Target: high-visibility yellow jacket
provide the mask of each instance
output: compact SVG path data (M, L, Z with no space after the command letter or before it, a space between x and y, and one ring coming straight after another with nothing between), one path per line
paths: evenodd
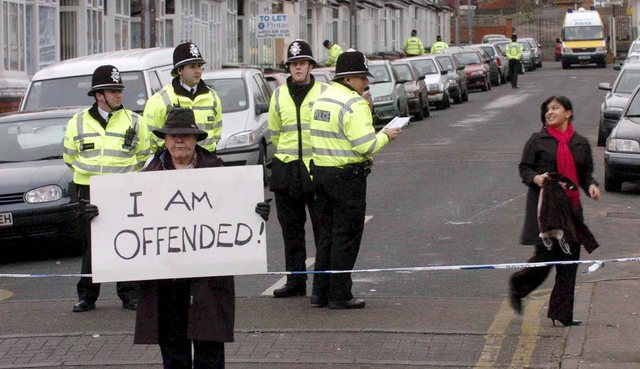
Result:
M175 77L171 84L165 86L159 91L149 98L146 104L143 115L154 128L161 128L164 126L168 110L175 107L191 108L194 112L196 122L199 128L207 132L208 135L206 139L197 143L201 146L211 152L215 152L217 143L221 137L222 131L222 109L220 100L217 94L202 81L198 84L196 93L194 97L189 96L180 84L179 77ZM157 151L164 143L154 135L151 138L151 147L153 151Z
M299 112L290 94L287 84L280 85L272 94L270 102L268 125L271 135L272 142L276 148L276 152L275 156L284 163L288 163L299 159L299 149L298 122L300 122L302 143L302 158L308 170L312 154L312 150L310 134L311 111L315 102L318 98L329 86L321 82L315 81L313 85L305 97L299 110Z
M512 42L506 46L506 55L508 59L521 60L523 55L523 51L524 49L523 45L517 42Z
M431 48L430 51L431 54L437 54L442 53L445 49L449 47L448 44L443 41L438 41L434 43Z
M335 82L318 98L312 109L311 132L311 141L313 148L313 160L315 165L330 167L343 167L348 164L362 163L389 142L388 136L382 131L376 134L373 125L371 111L367 102L358 93L339 83Z
M138 171L143 167L150 153L150 141L148 126L144 118L134 112L124 109L114 111L105 128L90 113L91 108L87 108L73 116L68 122L63 145L63 159L73 170L73 182L82 185L90 185L90 176L117 173L124 173ZM130 145L127 145L127 133ZM130 127L133 131L128 132ZM98 114L96 109L94 114Z
M424 54L424 47L422 42L417 36L413 36L404 41L403 48L404 52L409 56L418 56Z
M329 50L329 54L327 59L325 63L326 66L335 66L338 56L343 53L342 49L338 44L334 43Z

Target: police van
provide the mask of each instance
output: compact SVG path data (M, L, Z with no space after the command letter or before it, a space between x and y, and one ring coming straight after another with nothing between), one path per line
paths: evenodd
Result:
M605 40L603 24L599 14L593 7L588 11L581 7L576 11L569 9L565 16L562 28L562 40L561 59L563 69L567 69L573 64L596 64L601 67L606 67L606 62L607 52Z
M93 97L88 96L87 92L91 89L91 81L94 70L99 66L108 64L113 65L120 71L125 90L123 92L123 105L127 108L139 113L143 112L147 99L172 80L170 73L173 66L173 48L150 48L146 49L133 49L102 53L65 60L42 69L34 74L21 103L20 110L36 110L47 108L78 106L91 106L94 102Z

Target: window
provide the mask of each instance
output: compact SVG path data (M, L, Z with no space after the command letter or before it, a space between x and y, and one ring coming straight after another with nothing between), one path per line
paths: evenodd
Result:
M56 47L57 43L56 36L56 10L55 5L47 5L41 4L38 13L39 21L38 30L39 64L37 69L41 69L56 62Z
M95 1L88 1L86 10L87 30L86 28L87 44L87 54L89 55L99 53L104 51L104 47L102 40L104 39L103 34L104 29L103 16L103 8L102 1Z
M26 18L25 9L25 5L12 2L2 2L2 20L4 40L2 44L4 56L3 64L5 70L20 71L26 71L26 45L25 24Z
M116 7L114 19L114 38L115 50L124 50L130 48L130 36L129 32L130 28L130 17L131 5L130 1L120 0L116 0Z
M238 64L238 57L240 56L238 44L238 28L238 2L235 0L227 0L226 19L226 42L225 59L225 63Z

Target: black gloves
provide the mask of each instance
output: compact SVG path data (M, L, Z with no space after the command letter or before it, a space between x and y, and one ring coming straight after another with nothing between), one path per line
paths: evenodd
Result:
M257 204L255 208L255 212L261 216L265 221L268 221L270 212L270 203L272 199L273 198L269 198L262 202L257 203ZM97 212L97 207L96 210Z
M94 218L99 215L99 211L97 206L93 204L91 204L88 200L84 199L80 199L79 201L83 210L82 211L83 216L85 217L87 221L91 221Z

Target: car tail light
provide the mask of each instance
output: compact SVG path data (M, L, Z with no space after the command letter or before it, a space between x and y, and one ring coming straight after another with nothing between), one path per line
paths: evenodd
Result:
M500 58L496 58L496 63L498 67L501 67L501 62Z

